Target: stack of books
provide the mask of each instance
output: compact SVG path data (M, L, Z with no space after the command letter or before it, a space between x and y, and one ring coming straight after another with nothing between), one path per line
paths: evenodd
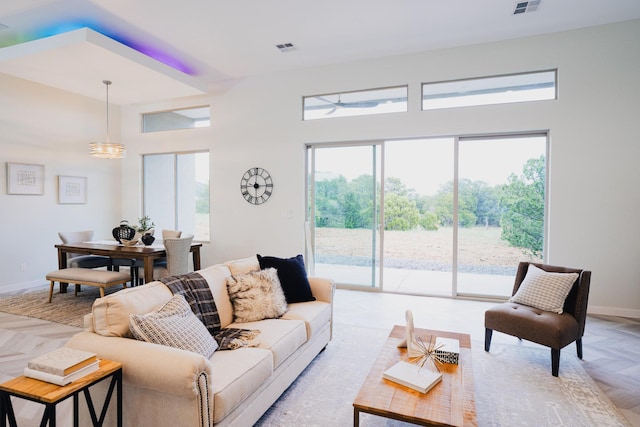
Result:
M98 370L100 361L95 353L65 347L58 349L33 359L29 361L27 366L24 370L24 376L63 386Z

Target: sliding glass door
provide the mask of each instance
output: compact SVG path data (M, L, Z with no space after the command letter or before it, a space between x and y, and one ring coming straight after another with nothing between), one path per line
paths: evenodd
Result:
M459 139L458 171L458 204L457 294L496 296L511 296L517 264L521 261L542 262L543 253L546 180L546 154L547 140L546 135L522 135L514 136Z
M384 171L385 175L384 198L384 221L383 284L384 290L396 292L450 296L452 292L453 240L453 215L454 211L453 188L454 142L452 138L436 139L397 140L385 142Z
M315 274L334 278L341 285L377 288L393 292L428 295L451 296L460 295L510 297L517 264L521 261L541 262L544 258L546 185L547 135L542 133L501 136L432 138L381 141L374 144L309 146L309 247L315 254Z
M310 175L310 197L309 201L314 258L314 274L332 278L343 285L374 288L380 286L379 273L379 252L380 238L379 234L380 190L380 145L376 144L330 147L314 147L309 151Z

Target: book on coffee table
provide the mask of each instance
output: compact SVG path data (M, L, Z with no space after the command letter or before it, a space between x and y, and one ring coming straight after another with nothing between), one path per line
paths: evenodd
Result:
M438 372L434 372L426 368L422 368L418 365L402 361L400 361L382 373L384 378L413 389L422 393L426 393L442 380L442 374Z

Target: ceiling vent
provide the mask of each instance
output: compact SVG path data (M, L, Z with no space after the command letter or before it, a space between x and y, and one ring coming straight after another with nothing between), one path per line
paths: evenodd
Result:
M296 50L296 47L291 43L284 43L282 44L278 44L275 46L279 49L281 53L284 53Z
M517 2L513 14L516 15L531 12L538 10L541 4L542 0L532 0L530 1L525 1Z

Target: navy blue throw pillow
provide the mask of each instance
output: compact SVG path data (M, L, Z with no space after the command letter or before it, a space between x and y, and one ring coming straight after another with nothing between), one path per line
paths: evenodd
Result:
M275 268L288 304L289 303L316 301L312 293L306 272L302 255L286 259L268 256L262 256L257 254L258 261L261 269L271 268Z

